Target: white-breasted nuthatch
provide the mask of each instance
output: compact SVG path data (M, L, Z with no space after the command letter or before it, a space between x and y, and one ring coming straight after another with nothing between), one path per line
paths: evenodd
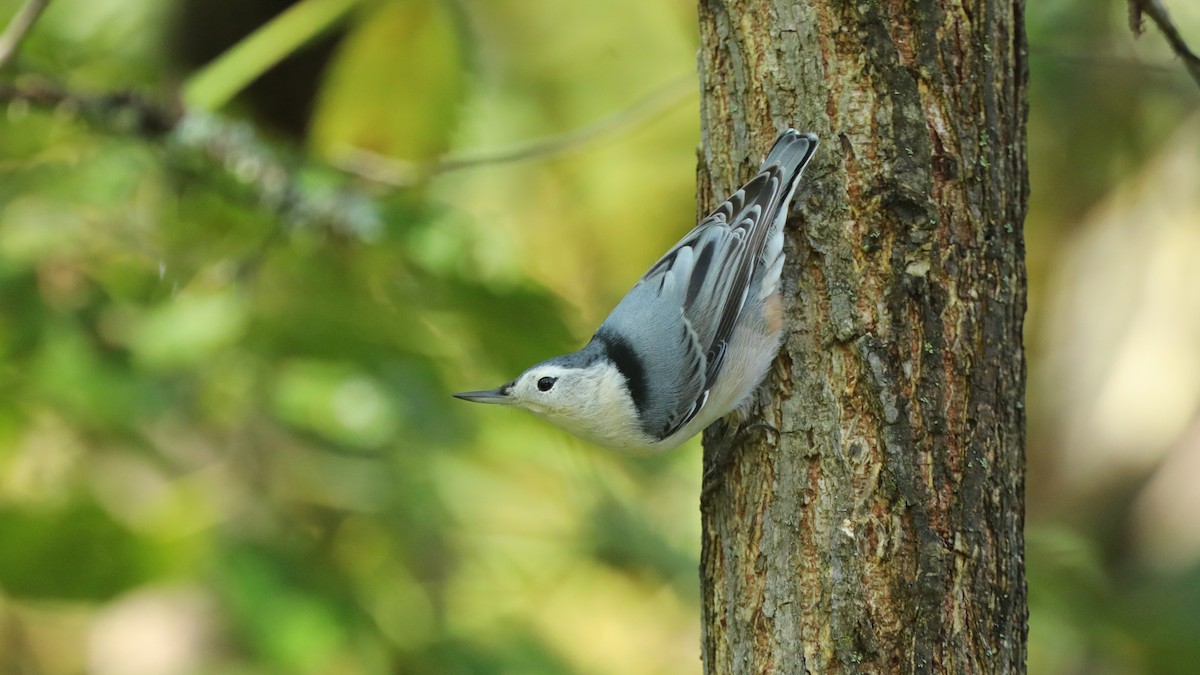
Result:
M819 144L816 136L787 129L776 139L759 172L664 255L638 282L607 317L584 348L534 365L514 380L495 389L454 394L462 400L520 407L583 439L614 449L653 452L672 449L741 405L765 377L779 347L784 321L779 285L783 261L783 227L798 180Z

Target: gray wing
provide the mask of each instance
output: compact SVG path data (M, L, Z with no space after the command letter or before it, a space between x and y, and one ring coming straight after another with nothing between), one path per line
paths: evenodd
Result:
M640 386L646 400L639 403L644 431L657 438L667 438L691 421L707 403L710 390L721 372L728 344L744 307L769 237L782 225L781 209L786 209L800 173L816 148L815 138L789 130L778 138L760 173L723 203L669 251L645 275L605 321L596 335L618 335L633 343L631 351L642 360L638 367L645 377Z

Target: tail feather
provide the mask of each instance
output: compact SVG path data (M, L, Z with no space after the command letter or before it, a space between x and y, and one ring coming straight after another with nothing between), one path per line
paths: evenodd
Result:
M780 134L763 162L762 169L766 169L773 164L777 164L782 167L790 182L806 165L811 159L818 145L818 140L816 134L799 132L790 128Z
M755 272L753 283L757 284L759 299L764 300L777 291L783 263L783 230L793 196L799 182L800 175L816 151L818 140L815 134L799 132L789 128L780 134L763 163L762 171L767 171L777 164L783 175L784 181L776 214L764 241L760 257L760 264Z

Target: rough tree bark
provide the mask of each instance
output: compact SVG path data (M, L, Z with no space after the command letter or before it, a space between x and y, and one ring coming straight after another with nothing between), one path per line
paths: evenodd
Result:
M789 125L818 133L823 143L798 194L798 212L789 225L785 282L791 327L756 416L782 432L730 434L718 424L705 436L705 469L734 442L732 461L702 500L704 536L701 566L705 673L1023 673L1027 611L1023 569L1024 381L1022 326L1026 297L1022 229L1028 187L1025 150L1026 58L1022 0L700 0L703 151L698 172L702 213L753 172L777 130Z

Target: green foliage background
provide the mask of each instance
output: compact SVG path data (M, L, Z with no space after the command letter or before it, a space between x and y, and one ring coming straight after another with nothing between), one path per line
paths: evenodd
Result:
M697 96L690 85L696 50L694 6L686 0L543 3L530 0L305 0L232 50L228 23L256 29L288 3L125 0L55 0L0 83L51 79L85 95L132 89L171 108L186 103L184 122L164 139L135 132L119 115L10 102L0 112L0 673L162 675L177 673L699 673L698 542L699 449L694 443L660 458L628 458L597 450L514 412L473 407L449 398L449 392L495 385L537 360L578 346L642 270L693 223ZM1055 299L1105 287L1077 269L1161 270L1155 242L1200 253L1200 152L1195 146L1200 94L1149 34L1134 47L1118 1L1049 0L1029 6L1032 65L1030 264L1030 521L1031 673L1186 673L1200 663L1200 553L1153 542L1200 540L1194 524L1177 538L1147 511L1191 508L1186 488L1158 490L1162 467L1200 453L1195 425L1159 421L1162 441L1122 446L1139 464L1078 452L1077 426L1095 428L1084 390L1121 364L1101 348L1130 324L1096 325ZM440 163L585 128L609 117L615 124L587 142L528 160L453 167ZM1200 311L1184 291L1171 322L1152 334L1192 336ZM1140 224L1108 258L1090 252L1107 227ZM1190 420L1199 395L1154 379ZM1200 12L1178 7L1181 26L1200 43ZM1083 345L1100 371L1061 365ZM1165 224L1133 208L1143 203L1171 205ZM1170 288L1200 289L1187 265ZM399 187L360 177L348 168L401 181ZM1190 363L1196 349L1184 343L1172 363ZM3 20L21 3L0 0ZM1155 179L1165 162L1174 183Z

